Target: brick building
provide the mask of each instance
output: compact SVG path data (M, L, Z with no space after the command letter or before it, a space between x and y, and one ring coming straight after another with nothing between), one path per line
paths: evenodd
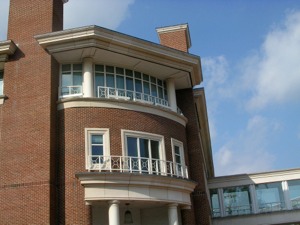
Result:
M157 28L161 45L96 26L90 26L63 30L63 0L34 0L28 1L10 0L10 8L7 40L0 42L0 218L1 224L105 224L114 225L125 224L148 225L207 225L211 223L207 179L214 176L204 90L192 88L202 81L200 57L187 53L191 43L188 24Z

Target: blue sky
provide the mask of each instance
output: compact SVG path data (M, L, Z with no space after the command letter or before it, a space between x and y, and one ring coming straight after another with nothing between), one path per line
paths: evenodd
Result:
M65 28L76 27L93 24L105 27L153 42L159 42L155 29L157 27L186 23L189 24L192 42L190 53L201 56L204 77L204 81L200 86L205 87L216 175L222 175L284 169L300 167L300 46L300 1L296 0L225 0L120 0L70 0L65 6ZM6 40L8 0L0 0L0 40Z

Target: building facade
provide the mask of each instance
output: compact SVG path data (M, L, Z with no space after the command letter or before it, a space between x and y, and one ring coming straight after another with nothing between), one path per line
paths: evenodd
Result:
M7 40L0 41L0 224L93 224L114 225L125 224L148 225L211 225L209 197L207 179L214 176L204 90L192 88L202 82L201 62L199 57L187 52L191 44L188 24L157 28L161 45L96 26L92 26L63 30L63 0L34 0L30 1L10 0L10 8Z

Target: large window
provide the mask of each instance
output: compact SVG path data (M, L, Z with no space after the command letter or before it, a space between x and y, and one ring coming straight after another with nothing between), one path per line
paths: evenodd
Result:
M61 96L67 96L82 95L82 83L83 79L82 72L82 64L62 64L61 67Z
M256 185L256 194L258 203L258 207L260 212L265 212L276 211L281 210L285 208L283 193L282 189L281 182L276 182L274 183L270 183L260 184Z
M159 105L168 106L168 98L167 93L166 86L165 82L152 76L128 69L124 69L124 68L105 65L95 65L95 85L96 95L99 97L109 98L109 97L130 99L137 101L142 101L148 103L154 103Z
M0 95L3 95L3 74L4 74L2 69L1 71L0 69Z
M160 174L165 171L162 167L162 162L165 158L164 153L163 137L159 135L152 134L140 132L123 131L124 141L124 151L126 158L126 165L129 170L135 172L155 174Z
M288 180L289 192L291 203L291 205L293 209L300 209L300 180L290 180L289 182Z
M87 128L85 129L86 151L86 165L87 169L99 169L103 166L104 162L106 162L110 155L109 133L109 129L93 128Z
M220 217L221 215L220 205L219 200L218 189L211 189L210 192L210 197L212 212L212 216L215 217Z

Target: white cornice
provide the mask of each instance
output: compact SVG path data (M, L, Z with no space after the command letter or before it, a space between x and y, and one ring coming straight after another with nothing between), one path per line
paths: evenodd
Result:
M134 56L138 56L143 60L151 61L151 62L168 66L172 66L190 73L191 75L193 85L199 84L202 80L202 75L200 57L147 41L123 34L97 26L88 26L86 27L76 28L62 31L39 35L35 36L35 37L39 44L51 54L84 48L93 47L101 48L132 57Z
M1 41L0 44L0 62L7 61L9 55L15 54L13 53L16 51L17 47L14 42L10 40L5 40L7 41Z

